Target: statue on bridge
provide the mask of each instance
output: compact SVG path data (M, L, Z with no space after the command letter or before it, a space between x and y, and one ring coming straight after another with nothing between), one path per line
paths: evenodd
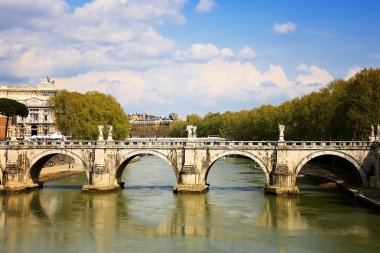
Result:
M279 138L279 142L283 142L285 141L284 139L284 135L285 125L279 124L279 132L280 130Z
M374 127L375 126L371 125L371 129L370 136L369 138L370 142L374 142L376 139L375 134ZM379 125L378 127L378 131L379 133ZM377 137L378 135L378 134L377 132Z
M187 125L186 131L188 132L188 139L193 139L193 140L197 138L196 132L197 128L197 127L192 125Z
M98 125L99 132L99 136L98 141L104 141L103 134L103 130L104 126L102 125Z
M112 134L113 130L113 126L111 125L109 125L109 129L107 141L113 141Z

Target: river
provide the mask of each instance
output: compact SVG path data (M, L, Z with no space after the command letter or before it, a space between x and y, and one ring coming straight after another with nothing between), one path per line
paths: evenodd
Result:
M123 174L125 189L117 192L102 194L81 193L81 186L86 182L84 174L45 184L45 188L24 193L0 195L0 252L50 253L55 252L163 252L293 252L380 252L380 215L375 211L358 206L352 199L334 189L326 189L300 184L301 194L297 197L277 197L264 194L263 189L265 182L264 174L253 169L253 164L250 160L238 158L219 159L213 166L208 176L210 191L204 194L172 194L172 187L177 181L170 167L162 160L153 156L146 156L139 162L128 165Z

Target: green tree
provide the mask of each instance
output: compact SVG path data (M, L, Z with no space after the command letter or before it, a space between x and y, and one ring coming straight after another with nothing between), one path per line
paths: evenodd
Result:
M203 118L195 114L188 115L186 122L176 122L172 127L171 136L186 136L186 125L190 124L198 126L198 136L202 137L212 134L218 134L223 137L233 138L237 140L277 140L279 132L278 124L285 124L285 139L290 140L349 140L353 139L362 140L366 139L369 133L369 126L380 124L380 69L364 69L349 80L335 80L317 92L313 92L304 96L285 102L278 106L265 105L249 110L243 110L238 112L214 113L209 113Z
M0 98L0 114L1 114L7 117L6 118L5 139L7 139L8 126L9 122L9 118L12 117L16 116L27 117L29 113L27 106L15 100L4 98Z
M380 120L380 69L364 69L353 77L347 81L339 80L333 82L329 85L329 89L331 90L335 107L335 122L332 122L332 130L334 135L341 139L365 139L369 134L369 126L379 124Z
M187 136L186 129L187 121L176 121L172 123L170 127L170 136L173 137L185 137Z
M73 136L76 139L97 139L99 134L98 129L98 125L104 125L103 134L107 139L108 133L108 126L113 125L113 138L116 139L121 140L127 137L129 132L129 121L127 115L114 97L98 92L88 92L84 94L63 90L58 92L55 96L51 98L50 102L55 113L57 127L65 134Z

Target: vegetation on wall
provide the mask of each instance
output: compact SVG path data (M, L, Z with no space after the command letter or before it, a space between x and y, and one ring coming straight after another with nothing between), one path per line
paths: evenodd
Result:
M113 96L97 92L88 92L84 94L76 92L70 92L66 90L62 90L57 93L56 96L52 97L49 102L54 110L55 116L55 121L59 130L66 135L70 135L75 139L86 139L93 140L98 138L99 134L98 125L104 125L103 132L104 137L108 138L108 126L113 125L113 138L116 140L122 140L128 136L129 130L129 123L128 116Z
M319 91L285 102L278 106L268 105L263 105L258 108L236 112L214 113L208 113L203 118L195 114L187 115L187 122L175 122L171 129L171 136L186 136L186 124L192 124L197 126L197 136L204 137L211 135L219 135L223 137L238 140L278 140L278 124L285 124L285 139L291 140L368 140L370 126L380 124L380 69L364 69L349 80L335 80Z

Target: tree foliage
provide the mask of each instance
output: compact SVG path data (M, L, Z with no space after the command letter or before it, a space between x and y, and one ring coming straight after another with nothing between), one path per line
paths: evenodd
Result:
M0 114L7 116L12 116L17 115L23 117L24 117L28 116L29 112L28 108L23 104L15 100L4 98L0 98Z
M58 92L55 96L51 98L50 102L55 113L56 122L58 129L66 135L70 135L75 139L97 139L99 135L98 125L104 125L103 134L106 139L108 136L108 126L113 125L113 139L122 140L128 136L129 128L129 121L127 115L114 97L98 92L88 92L84 94L76 92L70 92L66 90L63 90Z
M176 122L172 127L171 136L186 136L186 124L198 125L197 135L203 137L215 134L225 138L233 138L237 140L277 140L279 135L278 124L285 124L285 138L289 140L366 140L369 134L370 126L380 124L380 69L364 69L349 80L335 80L319 91L285 102L278 106L266 105L250 110L243 110L238 112L214 113L208 113L202 118L197 115L189 115L186 122Z
M0 98L0 114L6 116L6 118L5 139L7 139L8 126L9 122L9 118L12 117L16 116L27 117L29 113L29 111L25 104L23 104L15 100L4 98Z

